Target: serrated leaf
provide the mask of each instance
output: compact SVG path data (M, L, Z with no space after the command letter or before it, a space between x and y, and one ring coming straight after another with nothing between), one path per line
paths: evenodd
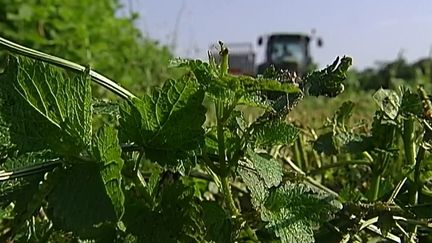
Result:
M400 109L401 113L406 114L412 114L417 116L421 118L423 117L423 105L421 100L418 94L412 92L408 90L403 93Z
M303 82L305 86L306 91L311 95L316 96L323 96L334 97L338 95L343 92L344 88L343 82L347 76L347 71L352 64L352 58L343 56L340 60L338 56L331 66L330 65L322 70L316 71L312 73L305 76Z
M124 197L121 184L122 184L122 176L121 171L124 163L121 157L121 149L118 142L117 134L117 130L108 126L104 126L99 130L97 134L93 139L92 145L93 151L93 155L101 166L100 172L105 188L106 193L110 198L118 219L120 219L124 211Z
M257 91L274 91L284 93L286 94L299 93L301 92L300 88L295 85L291 83L285 82L280 82L274 79L270 79L258 78L258 79L247 76L235 76L229 75L224 81L228 83L228 87L233 87L233 90L238 92L242 90L250 92Z
M265 201L268 195L268 191L266 187L263 179L259 176L257 171L253 168L251 168L247 166L240 166L237 168L237 172L247 187L249 191L251 196L252 204L255 208L259 208Z
M0 75L0 98L3 102L0 107L3 118L9 127L11 141L23 152L44 150L48 146L57 152L63 154L69 154L79 152L91 143L91 98L90 81L87 74L77 75L65 73L59 69L42 62L20 57L18 58L10 57L6 71Z
M204 96L203 91L199 89L194 76L188 74L177 80L168 80L164 85L161 90L157 90L150 96L145 96L141 99L132 99L131 103L123 103L120 108L120 116L121 131L125 137L142 146L145 148L146 157L162 164L174 164L177 160L186 158L187 152L194 150L203 143L204 133L202 126L205 120L205 109L202 103Z
M314 242L313 232L313 228L317 226L320 222L324 222L332 218L334 213L343 208L342 205L331 196L314 192L310 187L305 184L298 184L286 183L286 184L271 191L261 212L261 219L269 223L265 226L274 232L281 240L281 242Z
M274 120L269 120L252 125L254 128L253 133L250 138L251 142L254 147L262 148L275 146L280 145L288 145L294 143L298 136L299 130L293 125L285 122L279 119L272 119Z
M273 91L288 94L297 93L301 93L301 90L297 86L290 83L283 83L272 79L258 78L254 78L247 76L239 76L227 74L223 77L220 77L216 69L207 63L191 60L193 61L183 61L177 66L189 68L197 78L200 85L212 98L220 100L233 102L231 101L238 98L240 103L252 106L262 107L268 109L270 104L264 101L261 96L261 92Z
M154 209L145 207L141 201L136 200L135 195L130 195L126 197L127 203L124 220L128 230L133 234L138 237L138 242L194 242L203 242L205 235L204 229L205 227L201 217L202 210L194 197L194 191L193 187L186 187L178 180L171 184L165 185L159 195L158 205Z
M264 179L256 169L251 168L252 164L237 167L237 171L250 192L253 207L261 214L261 219L265 222L267 222L266 227L273 232L280 238L281 242L314 242L313 229L321 222L329 220L335 212L341 209L342 205L330 195L323 194L313 191L312 188L303 183L295 184L287 182L277 187L268 188Z
M76 235L84 239L113 235L117 220L116 212L111 199L107 193L100 171L100 166L96 163L88 163L84 164L78 164L66 170L62 171L61 180L57 181L54 188L47 198L48 206L47 214L52 221L55 228L68 232L72 232Z
M267 188L276 187L281 183L283 175L282 169L282 165L277 161L269 156L261 155L256 153L252 150L248 149L247 152L247 156L256 170L260 178L262 178Z

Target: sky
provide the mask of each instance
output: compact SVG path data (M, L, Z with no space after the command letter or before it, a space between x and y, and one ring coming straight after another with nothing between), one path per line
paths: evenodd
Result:
M260 35L268 34L274 32L294 32L311 33L312 28L316 30L316 35L323 39L324 45L319 49L315 43L311 42L311 53L314 60L321 67L328 65L338 56L347 55L352 57L356 68L361 69L375 66L380 63L394 60L401 54L410 62L429 56L432 48L432 0L419 0L413 1L401 0L274 0L143 0L128 0L124 10L139 12L140 17L136 22L137 27L147 36L173 48L175 55L183 57L206 58L206 54L211 44L221 40L227 43L234 42L245 42L252 43L257 53L258 62L262 62L264 49L256 45L257 39Z

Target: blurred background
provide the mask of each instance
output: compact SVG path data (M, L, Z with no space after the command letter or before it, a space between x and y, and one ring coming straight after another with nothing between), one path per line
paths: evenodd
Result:
M139 13L140 17L136 23L138 28L148 35L171 47L177 55L198 58L204 58L210 43L220 40L227 42L250 42L255 44L259 35L277 32L298 32L310 34L311 30L315 29L318 36L322 37L325 46L318 49L315 45L311 45L312 53L315 61L322 67L332 62L337 55L349 55L354 57L354 66L360 70L384 62L393 60L401 54L408 61L414 61L429 56L432 43L432 33L429 29L432 24L432 2L425 0L420 0L415 2L403 1L375 1L371 0L357 1L344 1L340 0L328 1L289 1L229 0L213 1L185 0L171 1L167 0L153 1L141 0L124 1L128 8ZM262 50L257 49L259 55L262 59Z
M370 120L375 108L370 99L372 93L379 88L396 88L403 84L409 86L424 84L427 89L431 82L432 64L430 60L432 44L432 2L426 0L410 1L375 1L371 0L357 1L290 1L226 0L214 1L192 0L100 0L96 1L86 0L63 1L59 0L0 0L0 35L21 44L87 65L115 80L138 95L147 92L153 87L161 84L172 75L168 66L169 60L175 57L207 59L207 50L218 52L212 45L221 40L228 44L233 58L238 56L239 64L231 60L232 70L241 74L256 75L259 71L260 64L267 64L280 58L294 58L294 62L288 61L302 75L315 68L321 68L332 63L337 56L347 55L353 57L354 65L350 72L343 95L336 99L305 99L289 118L312 124L316 120L321 121L345 100L350 99L357 104L355 112L359 119ZM245 58L244 52L252 53L253 59ZM102 89L95 89L98 95L106 95ZM285 48L294 53L284 56ZM249 67L246 72L244 60Z

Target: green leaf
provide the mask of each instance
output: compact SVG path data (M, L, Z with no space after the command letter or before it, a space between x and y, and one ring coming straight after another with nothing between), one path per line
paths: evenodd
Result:
M123 137L128 138L139 145L144 147L146 157L162 164L175 164L180 159L184 159L187 155L187 153L197 148L203 143L204 137L204 131L202 127L205 120L205 114L206 110L202 104L204 93L199 88L193 75L187 74L177 81L173 80L168 80L164 85L161 90L157 90L150 96L145 96L141 99L134 99L129 103L123 103L120 108L120 117L121 132Z
M223 81L227 83L228 87L232 87L233 90L239 92L243 90L244 91L252 92L257 91L274 91L283 93L288 94L299 93L301 92L300 88L295 85L291 83L285 82L280 82L276 80L272 79L258 78L254 78L247 76L236 76L230 75Z
M234 241L233 234L233 225L231 221L229 216L221 206L216 202L207 201L202 203L203 211L203 220L206 226L206 240L219 243L232 242Z
M249 164L245 165L247 166L238 166L237 171L243 181L247 187L250 193L252 204L255 208L259 208L265 201L268 196L269 193L265 185L265 184L264 180L260 177L257 171Z
M47 198L48 204L48 208L47 212L55 228L67 232L72 232L76 235L85 239L90 238L111 237L115 231L114 231L118 219L115 208L110 197L107 192L99 165L95 163L88 163L84 164L77 164L67 170L63 170L59 180L57 180L54 188Z
M323 153L327 155L334 155L338 154L338 147L337 149L333 141L333 132L328 132L323 134L322 134L314 141L313 148L316 151L320 153Z
M274 120L269 120L262 122L257 123L253 125L253 132L250 138L250 142L252 143L254 147L263 148L275 146L280 145L288 145L294 143L298 136L299 131L294 125L286 123L282 120L278 119L272 119Z
M239 166L237 171L250 192L253 206L260 213L262 221L266 222L266 228L274 232L276 236L280 238L281 242L314 242L313 229L321 222L327 221L332 217L334 213L341 209L342 205L331 196L313 191L312 188L303 183L295 184L287 182L277 187L273 187L269 190L266 185L265 179L261 178L256 170L247 166Z
M137 200L134 194L127 194L126 199L127 205L124 217L124 221L129 231L133 234L138 237L138 242L195 242L203 242L205 235L205 227L202 218L202 209L194 195L194 191L193 187L186 187L178 180L170 184L166 184L162 189L158 195L158 205L154 208L147 208L141 201Z
M412 114L417 116L418 117L423 118L423 105L420 96L416 93L412 93L411 91L407 90L403 93L400 109L400 110L402 114Z
M320 153L323 153L327 155L336 155L342 152L355 153L359 153L367 150L371 147L370 145L371 141L370 141L369 137L361 136L357 134L350 132L339 131L335 132L330 131L321 135L314 141L313 145L313 149Z
M335 113L334 117L334 121L335 121L337 125L344 127L348 122L352 114L353 109L355 105L354 103L350 101L347 101L343 103Z
M343 92L344 88L343 82L347 76L347 71L352 64L352 58L343 56L341 59L337 58L333 63L333 64L320 71L316 71L305 76L303 81L305 90L311 95L316 96L323 96L334 97L338 95Z
M91 140L91 99L90 80L86 74L78 75L69 74L42 62L20 57L18 58L10 57L6 71L0 75L0 99L2 100L0 109L4 120L7 124L11 141L23 152L44 150L47 146L60 154L76 154L89 145Z
M254 78L247 76L237 76L228 74L221 78L215 68L208 64L201 61L187 60L180 62L177 66L190 69L196 77L201 87L213 98L219 100L231 102L235 99L239 99L239 102L247 105L260 107L269 108L269 104L263 101L261 96L262 92L274 91L283 94L301 93L301 90L295 85L291 83L284 83L273 79L259 78Z
M263 154L261 155L256 153L252 150L248 149L247 156L250 160L253 166L256 170L260 178L262 178L267 188L276 187L281 183L283 175L282 166L279 162L272 158Z
M319 223L324 222L332 218L334 213L342 209L342 205L331 196L314 192L310 187L305 184L298 184L286 183L286 184L271 191L261 212L261 217L263 221L268 222L266 227L274 232L281 240L281 242L314 242L313 230Z
M371 130L373 139L371 141L375 148L377 148L385 150L391 149L394 145L393 143L397 137L395 136L398 128L398 125L392 121L386 120L384 117L385 112L379 111L377 111L374 118L372 125L372 129Z
M400 99L398 95L395 91L382 89L380 89L374 93L373 98L375 102L376 102L380 109L382 111L391 119L395 119L397 116L399 111L400 105Z
M110 198L117 216L120 219L124 211L124 197L121 184L122 184L122 176L121 171L124 163L121 157L121 149L119 145L117 134L117 130L109 126L105 126L99 130L97 134L93 139L92 148L93 146L93 155L101 166L100 172L105 188L106 193Z

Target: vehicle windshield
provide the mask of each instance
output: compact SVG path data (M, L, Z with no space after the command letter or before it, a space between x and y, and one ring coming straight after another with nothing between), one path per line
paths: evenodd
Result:
M298 42L283 40L278 40L273 42L270 48L271 48L271 52L270 57L272 62L275 63L289 62L304 63L305 61L305 55L304 48L301 42L296 41Z

